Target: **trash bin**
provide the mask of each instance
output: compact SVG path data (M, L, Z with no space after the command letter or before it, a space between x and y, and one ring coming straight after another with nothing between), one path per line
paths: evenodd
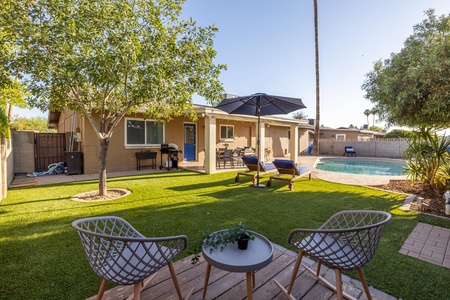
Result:
M445 213L446 215L450 215L450 191L446 191L444 195L445 203Z
M67 175L82 174L83 174L83 153L81 152L65 152L66 155Z

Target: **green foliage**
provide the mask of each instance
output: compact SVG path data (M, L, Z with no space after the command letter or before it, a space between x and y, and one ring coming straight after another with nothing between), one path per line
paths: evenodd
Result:
M378 132L382 132L383 129L380 127L376 126L372 126L368 129L371 131Z
M411 132L406 130L399 129L395 129L393 130L388 132L384 137L387 138L408 138L411 134Z
M410 178L412 182L420 180L428 187L436 191L440 191L446 187L446 179L445 170L448 169L449 158L449 153L447 150L450 145L450 140L446 136L440 137L434 132L424 126L420 130L412 132L409 138L409 144L407 149L405 152L405 157L407 160L408 167L406 171L408 178Z
M243 239L254 240L255 236L250 232L247 225L239 221L235 226L228 229L219 231L212 233L205 232L200 240L195 242L192 248L191 254L194 254L191 260L192 264L196 264L199 260L203 245L204 246L209 249L210 253L214 250L220 249L221 252L227 245L231 244L235 244L238 240Z
M11 124L11 130L31 130L45 133L48 132L55 132L55 130L53 129L48 129L47 126L47 118L41 116L28 118L15 115Z
M362 87L366 92L365 97L373 102L380 118L391 124L416 128L420 126L426 126L430 128L441 128L450 126L450 117L448 113L450 106L450 15L436 17L433 9L426 12L427 18L414 27L414 33L405 41L403 49L398 53L393 53L388 60L376 62L372 71L366 75L366 79Z
M101 281L90 268L75 230L70 225L74 219L103 215L116 215L126 220L145 236L158 237L186 234L191 248L193 241L200 240L205 230L213 232L235 226L239 220L247 224L252 230L266 236L271 242L295 251L287 242L288 233L294 228L317 228L337 211L349 209L371 209L391 212L393 218L386 227L374 258L363 268L369 284L397 298L408 299L430 299L430 294L435 299L448 299L448 284L450 277L448 269L404 255L397 252L417 222L450 228L449 221L398 209L405 197L398 194L357 186L342 185L314 179L300 179L291 193L283 182L274 182L271 189L250 189L248 181L234 183L235 171L210 175L179 171L113 178L108 178L109 188L123 188L133 191L129 196L117 200L102 202L77 202L70 199L72 195L97 189L97 180L84 181L62 184L9 190L7 198L0 202L0 260L2 264L0 271L0 299L86 299L96 294ZM189 248L181 253L180 259L189 255ZM353 278L358 278L356 271L345 273ZM266 183L269 176L263 176L261 182Z
M31 93L28 99L30 105L45 110L59 111L67 107L87 117L98 137L102 148L100 152L100 176L99 187L101 195L106 193L106 159L109 142L118 123L125 115L143 109L147 118L167 120L180 115L187 110L190 117L195 118L192 99L194 93L202 96L212 103L220 99L224 91L219 79L219 74L226 66L212 62L217 54L213 47L213 38L218 29L214 26L200 27L192 20L178 20L184 1L174 0L149 1L145 0L130 1L126 0L41 0L10 2L1 10L0 24L13 44L21 45L21 54L14 63L20 65L23 73L29 75L23 78L27 88Z

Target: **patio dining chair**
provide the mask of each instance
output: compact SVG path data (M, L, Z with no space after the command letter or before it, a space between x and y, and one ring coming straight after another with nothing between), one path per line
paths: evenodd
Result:
M362 268L366 264L371 260L374 255L380 239L384 227L391 218L389 213L381 211L359 210L349 210L336 213L317 229L295 229L290 232L288 239L288 243L299 249L292 275L287 290L278 281L274 280L274 282L288 299L295 299L291 294L292 290L303 256L307 255L317 260L317 269L315 271L308 267L304 266L306 270L313 274L316 278L337 293L337 299L340 300L344 298L353 299L350 295L343 293L342 283L341 270L357 270L368 300L372 299ZM322 263L335 270L336 284L334 285L327 280L322 276L320 271Z
M186 236L182 235L178 236L154 238L147 238L141 234L122 218L111 216L105 216L80 219L73 221L72 225L77 231L80 238L90 265L93 270L102 280L96 299L102 299L105 290L108 282L112 282L119 285L134 285L134 293L127 299L140 299L140 293L153 278L158 270L168 265L171 276L177 293L178 299L182 299L182 296L172 261L182 250L186 249L188 241ZM193 291L193 287L186 298L189 299Z

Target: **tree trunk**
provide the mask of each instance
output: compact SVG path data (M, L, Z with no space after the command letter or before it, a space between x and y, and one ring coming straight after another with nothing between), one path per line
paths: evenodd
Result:
M99 181L99 195L104 197L107 193L106 174L106 161L109 143L109 138L105 138L107 139L101 139L100 142L101 145L100 158Z
M314 19L315 41L315 58L316 92L316 108L315 127L315 131L313 147L313 151L314 155L319 155L319 148L320 126L320 102L319 71L319 55L318 32L318 17L317 0L314 0Z

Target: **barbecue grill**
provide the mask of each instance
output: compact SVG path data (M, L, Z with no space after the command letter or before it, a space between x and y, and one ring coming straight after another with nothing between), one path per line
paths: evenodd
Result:
M170 168L176 168L178 171L178 153L180 153L183 151L179 150L178 151L178 147L176 144L171 143L167 144L161 144L160 153L161 151L161 161L160 170L164 168L167 168L167 170L170 170ZM166 160L163 160L163 154L167 156ZM162 163L165 162L165 165Z

